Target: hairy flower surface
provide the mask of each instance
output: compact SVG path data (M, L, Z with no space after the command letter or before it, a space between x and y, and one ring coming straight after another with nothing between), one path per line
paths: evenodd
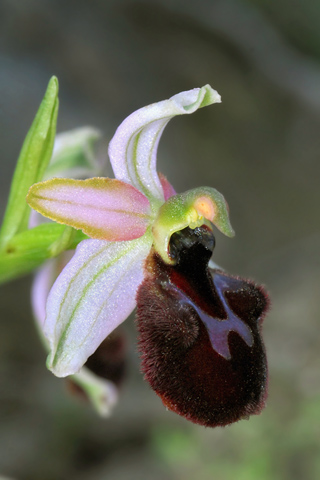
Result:
M214 246L213 225L229 237L234 235L229 219L228 208L223 196L212 187L200 187L178 195L164 176L157 174L156 157L159 140L168 121L176 115L189 114L204 106L221 101L218 93L208 86L183 92L167 100L147 106L133 113L119 127L109 146L109 155L116 179L98 177L81 180L55 178L36 184L30 189L27 200L30 206L48 218L81 230L91 238L79 244L73 257L56 280L48 296L44 332L51 346L47 364L54 374L62 377L76 373L114 329L126 319L138 303L137 321L143 370L148 381L167 407L194 422L209 426L224 425L261 410L266 394L267 371L264 350L260 336L261 321L267 306L267 299L261 287L218 270L209 269L208 265Z
M268 302L263 290L249 281L228 274L218 269L211 269L208 265L215 243L211 230L204 226L193 229L187 228L172 235L170 245L177 262L173 265L167 265L153 249L150 253L146 263L145 278L138 292L137 324L143 371L147 380L168 408L196 423L212 427L227 424L260 412L263 407L266 395L267 371L265 353L260 336L261 324Z

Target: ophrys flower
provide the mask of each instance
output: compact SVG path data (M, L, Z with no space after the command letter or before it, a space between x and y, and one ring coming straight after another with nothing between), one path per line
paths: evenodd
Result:
M134 309L138 298L138 321L143 368L151 385L161 397L166 406L195 422L210 426L225 424L260 410L265 396L266 371L264 350L259 335L261 319L268 303L262 289L218 271L210 272L208 264L214 247L213 224L229 237L233 234L224 197L212 187L202 187L177 195L170 183L156 171L156 158L158 143L164 128L174 115L189 114L204 106L220 101L219 94L208 85L202 88L180 93L170 99L143 108L130 115L119 127L109 146L109 155L116 179L98 177L85 180L54 179L34 185L28 194L28 202L35 210L56 221L80 229L92 238L80 242L72 259L61 273L49 294L44 332L50 343L51 352L48 358L48 367L58 376L66 376L77 372L99 345ZM239 376L235 373L240 360L240 364L253 364L258 360L256 372L251 367L242 369ZM181 364L181 369L168 371L170 361ZM202 354L209 364L206 373L202 371L205 365L198 361ZM199 413L195 408L196 397L201 404ZM213 412L206 416L200 412L210 408ZM178 400L172 393L172 385L178 393ZM181 383L177 384L176 374L181 374ZM246 395L238 396L244 388L248 390ZM217 412L222 408L225 413L219 416ZM215 387L221 388L215 398Z

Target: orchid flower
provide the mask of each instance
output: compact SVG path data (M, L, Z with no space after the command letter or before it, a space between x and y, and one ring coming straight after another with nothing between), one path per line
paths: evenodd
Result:
M222 101L218 93L207 85L201 88L180 93L167 100L147 106L131 114L119 127L109 145L109 156L116 179L98 177L81 180L55 178L33 185L26 199L31 207L52 220L81 230L90 237L79 244L72 259L61 272L48 295L44 333L50 345L47 367L56 375L62 377L76 373L110 333L128 317L137 305L137 321L142 367L146 379L168 408L196 423L208 426L225 425L260 411L265 402L267 373L264 348L260 335L261 323L269 302L262 288L251 282L208 267L215 243L213 232L214 226L231 238L234 234L229 220L228 207L222 194L210 187L200 187L178 195L165 177L156 171L157 148L162 133L169 120L177 115L190 114L202 107Z

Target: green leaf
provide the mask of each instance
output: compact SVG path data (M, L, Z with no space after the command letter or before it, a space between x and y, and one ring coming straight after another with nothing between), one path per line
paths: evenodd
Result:
M9 198L0 234L0 250L3 249L14 235L27 229L30 212L30 208L26 203L25 199L31 185L42 180L46 168L51 158L55 136L58 110L58 81L56 77L52 77L49 82L45 95L30 129L24 141L13 177Z
M65 226L53 223L42 224L32 229L20 233L14 236L7 244L5 249L0 252L0 284L31 272L33 270L39 266L46 260L59 254L62 250L75 248L79 242L88 237L81 232Z

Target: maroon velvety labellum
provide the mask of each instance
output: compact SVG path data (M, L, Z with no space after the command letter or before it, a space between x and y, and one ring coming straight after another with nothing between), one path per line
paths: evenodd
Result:
M267 393L267 366L264 346L260 335L262 320L268 308L268 298L262 287L250 281L207 267L216 242L210 229L204 226L194 229L187 228L171 236L170 254L176 261L175 265L167 265L154 250L150 252L145 265L145 278L138 291L137 298L137 320L139 349L141 356L141 369L150 385L160 397L166 407L193 422L210 427L226 425L260 412L264 405Z

